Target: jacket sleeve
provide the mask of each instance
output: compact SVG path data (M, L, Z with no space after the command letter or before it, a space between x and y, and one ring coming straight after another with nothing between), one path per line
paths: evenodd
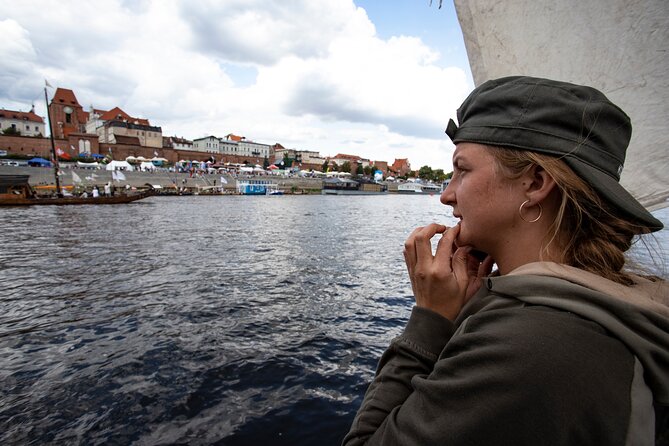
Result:
M461 445L484 444L512 445L623 444L629 419L629 390L634 359L621 343L608 335L596 324L569 313L536 307L532 309L499 310L480 313L469 318L457 329L447 320L428 310L415 308L403 334L393 341L380 362L375 379L370 386L343 445L347 446L360 445Z
M393 341L380 360L375 379L367 390L362 404L354 420L350 431L342 443L347 446L362 445L380 428L393 409L400 407L413 391L411 381L414 376L426 376L431 373L439 355L455 330L453 323L435 312L418 307L414 307L404 332Z

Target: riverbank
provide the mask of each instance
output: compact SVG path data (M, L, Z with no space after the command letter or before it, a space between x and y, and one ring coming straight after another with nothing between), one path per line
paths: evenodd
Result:
M270 181L277 185L277 189L286 194L321 194L323 187L323 178L290 177L271 175L258 176L222 174L202 174L178 173L163 171L148 172L128 171L122 171L124 179L120 181L113 179L112 171L71 167L61 169L62 174L60 180L62 186L70 186L74 184L73 172L82 182L77 184L91 190L95 185L101 190L109 181L117 187L130 187L140 189L152 187L161 189L165 194L171 194L180 191L188 193L211 193L214 189L217 193L232 194L238 193L237 181L256 179ZM29 183L34 187L47 186L55 186L53 168L22 166L12 166L0 165L0 175L30 175ZM385 182L388 192L393 193L398 192L398 182Z
M285 193L308 194L320 194L323 186L322 178L285 177L273 176L233 176L229 174L203 174L191 175L187 173L178 173L162 171L151 172L123 171L123 181L113 180L112 171L77 168L63 168L60 180L62 186L74 185L73 172L81 181L80 185L86 188L96 186L101 189L109 181L117 187L124 187L128 185L133 188L143 189L151 186L160 188L167 192L177 189L193 193L206 191L214 188L221 189L223 193L237 193L237 180L259 179L270 180L278 185L279 190ZM54 186L55 182L52 168L21 166L0 166L0 175L30 175L29 183L34 187L45 186Z

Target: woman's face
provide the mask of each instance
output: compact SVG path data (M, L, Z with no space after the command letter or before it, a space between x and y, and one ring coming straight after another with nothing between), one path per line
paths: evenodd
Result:
M520 180L511 180L498 173L495 167L495 160L486 147L480 144L463 142L457 144L453 159L453 176L449 184L440 197L442 203L453 207L453 215L460 220L460 232L455 244L459 246L469 246L493 255L498 254L500 249L508 248L512 243L512 235L518 224L517 216L518 208L525 199L520 184Z

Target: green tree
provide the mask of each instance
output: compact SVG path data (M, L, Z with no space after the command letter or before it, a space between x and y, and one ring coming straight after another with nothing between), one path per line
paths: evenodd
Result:
M363 167L363 173L368 176L372 175L373 171L372 166L368 166L370 165Z
M4 129L3 128L2 132L4 135L13 136L20 136L21 134L21 132L14 127L9 127Z
M270 164L267 156L265 156L263 162L263 168L266 169L268 168Z
M351 163L348 161L346 161L342 164L341 168L341 172L346 172L351 173Z
M322 172L327 172L329 164L329 161L327 160L325 160L322 166Z
M418 172L418 176L420 179L427 180L431 180L433 175L433 173L432 168L426 165L422 167L421 167Z
M433 171L433 176L432 180L436 182L442 182L446 179L446 175L443 170L444 169L437 169Z
M364 172L364 170L361 164L357 164L356 174L358 175L362 175Z

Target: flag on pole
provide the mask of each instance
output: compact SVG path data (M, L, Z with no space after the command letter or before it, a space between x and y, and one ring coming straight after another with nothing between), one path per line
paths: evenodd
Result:
M48 87L53 88L53 87L45 78L45 86Z
M126 180L126 178L124 174L120 171L113 171L112 174L112 179L120 182Z
M82 183L82 179L74 172L72 172L72 179L74 183Z

